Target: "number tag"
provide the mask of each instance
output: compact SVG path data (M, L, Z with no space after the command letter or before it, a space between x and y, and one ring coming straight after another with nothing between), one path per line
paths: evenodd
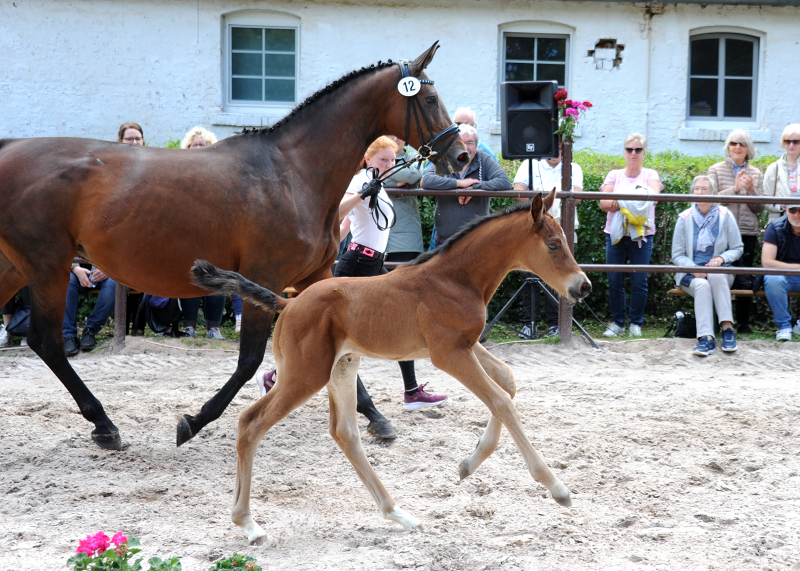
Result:
M399 91L401 95L408 97L414 96L418 94L420 90L421 85L419 80L416 77L410 76L401 79L397 86Z

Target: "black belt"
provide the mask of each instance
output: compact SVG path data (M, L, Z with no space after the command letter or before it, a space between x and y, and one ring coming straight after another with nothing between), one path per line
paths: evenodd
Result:
M385 260L386 254L377 251L371 248L353 242L348 246L348 250L352 250L371 258Z

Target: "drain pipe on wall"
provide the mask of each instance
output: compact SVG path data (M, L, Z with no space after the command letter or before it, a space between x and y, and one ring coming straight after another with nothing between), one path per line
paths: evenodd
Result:
M652 54L651 50L652 40L652 22L654 16L664 14L667 5L660 3L654 4L647 4L644 9L644 16L647 22L642 25L642 31L646 30L647 36L647 63L646 86L645 133L644 131L645 138L649 139L649 126L651 81L651 62Z

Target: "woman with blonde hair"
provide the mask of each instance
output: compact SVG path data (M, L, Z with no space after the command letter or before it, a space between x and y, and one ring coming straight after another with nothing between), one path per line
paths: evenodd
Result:
M800 182L798 178L798 158L800 154L800 124L795 123L787 126L784 130L781 137L781 147L785 149L785 153L775 162L769 165L764 176L764 182L763 191L765 196L772 196L786 198L796 195L800 190ZM776 220L785 212L786 204L776 204L765 206L769 213L769 222Z
M390 138L383 136L375 140L368 148L358 170L340 203L339 216L342 221L339 236L345 236L349 230L352 234L352 241L338 261L334 273L334 277L354 277L375 276L386 273L384 263L390 230L395 218L391 200L381 183L373 182L375 174L381 176L394 167L398 147ZM404 410L411 410L440 405L446 400L447 396L430 394L417 384L413 361L399 361L405 387ZM359 377L357 381L357 411L369 419L368 432L379 438L392 439L396 437L396 433L390 422L377 409ZM264 394L276 383L275 371L256 376ZM369 207L370 199L375 195L387 219L379 217L377 223Z
M225 305L225 296L204 296L204 316L208 338L217 339L225 339L220 330ZM193 149L202 148L217 142L216 136L211 132L199 126L194 126L181 141L181 149ZM201 298L186 298L181 300L183 312L184 332L191 337L196 337L196 327L199 311Z
M743 253L741 258L733 264L739 267L752 267L760 233L758 214L764 210L764 204L732 203L725 203L725 195L752 196L763 196L763 178L759 170L747 162L755 157L756 151L749 131L742 129L735 129L728 135L723 148L725 160L711 166L708 171L708 175L715 185L720 196L720 203L728 209L737 221L743 243ZM738 297L736 301L736 312L737 332L742 333L752 332L749 326L750 309L752 297ZM735 281L733 289L752 289L752 276L739 276Z
M599 191L610 193L634 193L640 186L658 194L663 188L658 173L652 169L644 168L643 164L646 154L646 138L641 133L633 133L626 138L623 145L625 168L610 171ZM651 201L647 209L647 224L643 237L633 238L627 234L614 243L611 238L612 222L617 212L621 210L619 201L610 198L606 200L599 200L600 208L608 213L605 229L606 237L606 263L616 265L622 264L649 265L653 247L653 236L656 232L655 221L655 203ZM603 335L611 337L623 334L625 330L626 310L625 273L617 272L608 272L609 288L609 301L612 320ZM630 324L629 330L630 336L637 337L642 335L641 327L644 320L644 311L648 296L648 273L630 273L631 290L629 309Z
M217 137L211 132L200 126L195 126L188 132L186 134L182 140L180 146L181 149L189 149L205 147L213 144L217 142Z

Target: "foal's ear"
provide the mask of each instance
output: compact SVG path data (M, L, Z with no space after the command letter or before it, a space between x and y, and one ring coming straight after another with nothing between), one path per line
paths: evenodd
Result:
M541 223L544 217L544 205L543 201L541 197L541 193L538 193L531 202L531 216L532 216L534 225L537 225Z
M410 73L415 76L422 72L429 64L432 60L438 48L438 39L429 49L413 61L410 65Z
M544 199L543 202L544 210L549 211L552 207L555 197L556 192L556 188L554 186L552 190Z

